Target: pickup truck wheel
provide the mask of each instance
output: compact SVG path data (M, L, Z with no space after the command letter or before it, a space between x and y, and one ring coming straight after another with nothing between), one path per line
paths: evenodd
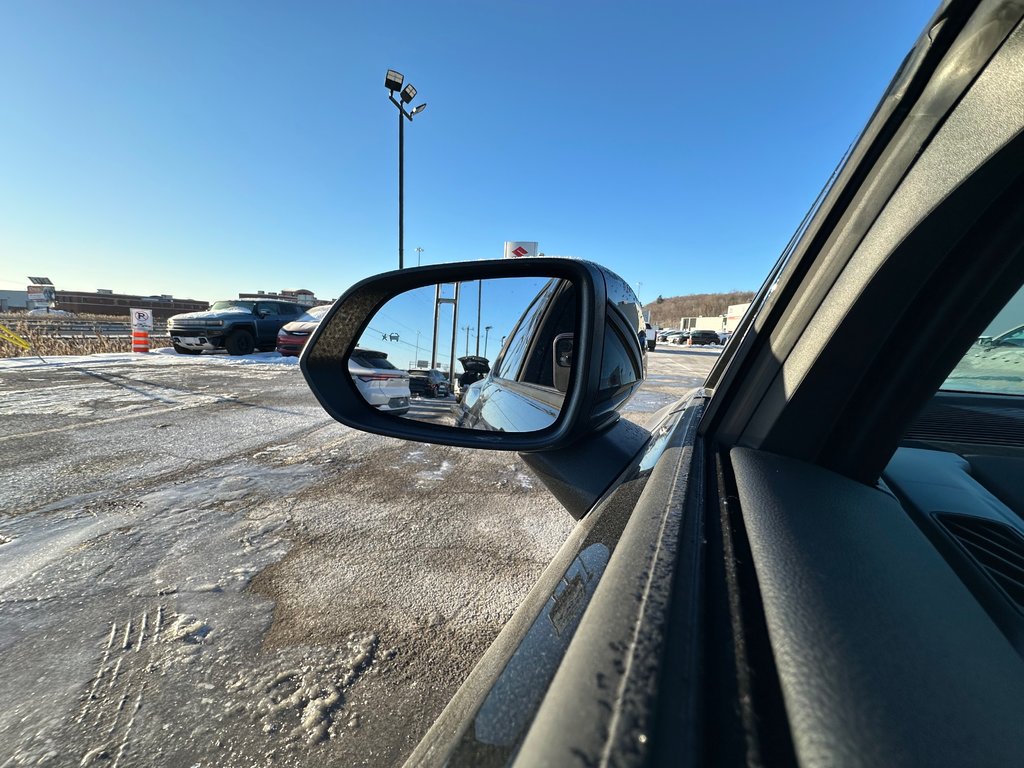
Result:
M202 350L198 349L193 349L181 346L175 343L172 343L174 350L179 354L193 355L200 354Z
M233 332L226 338L224 346L229 355L235 356L248 355L254 351L255 343L252 333L246 330L242 329Z

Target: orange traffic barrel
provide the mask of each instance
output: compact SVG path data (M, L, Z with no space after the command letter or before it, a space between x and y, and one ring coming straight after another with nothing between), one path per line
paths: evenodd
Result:
M132 330L132 351L138 353L148 353L150 349L149 334L147 330Z

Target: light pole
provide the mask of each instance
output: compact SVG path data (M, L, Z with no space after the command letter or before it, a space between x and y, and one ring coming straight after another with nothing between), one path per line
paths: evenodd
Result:
M404 126L403 117L412 122L413 116L426 109L426 103L419 104L409 112L405 110L405 105L410 103L416 96L417 90L410 84L403 86L404 76L395 70L388 70L385 79L385 85L389 92L389 99L399 110L398 120L399 124L399 269L404 269ZM394 96L397 90L400 100Z
M487 359L487 351L489 332L493 327L489 325L485 327L484 353L483 357Z
M469 339L470 331L475 330L468 324L461 329L466 331L466 351L465 353L467 357L469 354Z

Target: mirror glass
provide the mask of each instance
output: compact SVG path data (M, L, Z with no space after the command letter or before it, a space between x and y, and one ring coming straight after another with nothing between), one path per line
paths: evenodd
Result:
M370 406L397 417L468 429L529 433L553 425L561 410L573 367L573 344L577 320L576 291L571 281L545 277L515 277L426 286L392 297L372 316L347 364L359 392Z

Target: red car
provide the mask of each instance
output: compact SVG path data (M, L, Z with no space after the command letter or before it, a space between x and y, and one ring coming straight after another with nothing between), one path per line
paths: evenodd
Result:
M279 330L277 338L276 351L283 356L299 356L307 340L332 305L327 304L310 308L295 320L286 324Z

